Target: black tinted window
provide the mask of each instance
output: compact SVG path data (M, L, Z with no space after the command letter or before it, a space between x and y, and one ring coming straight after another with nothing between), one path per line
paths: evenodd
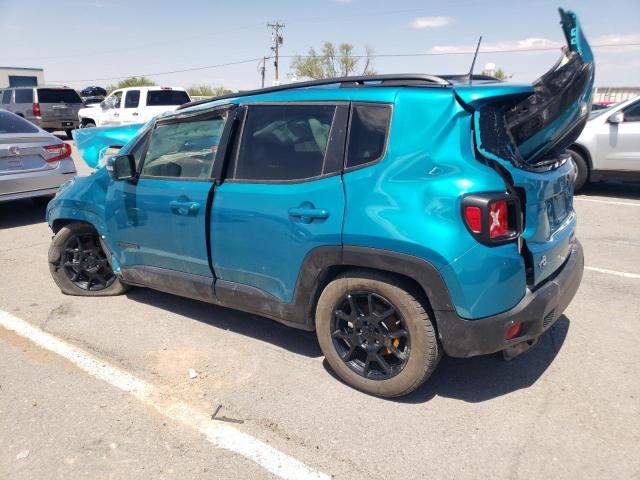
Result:
M188 94L184 91L174 90L151 90L147 92L147 100L146 102L147 106L162 106L181 105L190 101Z
M128 91L125 96L125 101L124 108L136 108L139 106L140 92L139 90L131 90L133 91Z
M3 92L2 99L2 104L9 104L11 99L11 95L12 91L10 90L6 90Z
M292 180L316 177L323 173L324 159L336 106L318 105L271 105L249 107L242 141L237 160L234 178L246 180Z
M33 90L31 89L19 89L15 90L15 103L33 103Z
M639 101L627 108L624 112L624 122L640 122L640 101Z
M148 176L163 177L209 178L212 171L213 164L226 119L226 116L210 119L179 122L180 123L159 124L152 132L141 173Z
M38 129L33 124L22 118L14 114L4 111L0 111L0 134L8 134L37 133Z
M352 114L348 144L347 163L347 168L365 164L377 160L383 155L387 136L391 109L389 106L381 105L370 105L354 104L352 108Z
M82 100L75 90L60 88L55 89L51 88L40 88L38 91L38 99L39 103L82 103Z

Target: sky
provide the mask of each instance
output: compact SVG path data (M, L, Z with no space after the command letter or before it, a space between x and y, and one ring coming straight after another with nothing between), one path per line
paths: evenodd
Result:
M271 33L266 24L277 21L284 23L280 80L291 81L290 56L307 52L310 46L319 49L325 41L353 43L356 54L364 54L367 46L374 51L373 68L379 73L467 73L478 36L484 36L475 71L482 70L487 63L493 63L507 73L513 82L532 82L551 67L559 57L564 38L559 24L558 5L572 10L578 14L590 45L615 45L594 49L596 65L596 86L640 86L640 0L564 0L562 4L546 0L393 0L234 0L184 0L180 2L164 0L0 0L0 66L44 68L45 83L69 85L76 88L117 83L119 77L145 75L159 84L186 87L196 84L226 87L235 91L260 87L260 58L270 55ZM273 60L267 60L266 85L274 80ZM536 52L523 51L532 48L550 49ZM168 74L164 72L199 69ZM497 54L495 50L511 50Z

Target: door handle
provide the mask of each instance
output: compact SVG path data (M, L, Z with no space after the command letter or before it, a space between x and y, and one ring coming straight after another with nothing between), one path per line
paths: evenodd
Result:
M199 202L183 201L174 201L169 202L170 207L173 212L183 216L187 216L195 213L199 210L200 206Z
M289 216L294 218L298 218L301 222L307 224L311 222L316 219L325 219L329 217L329 210L316 208L309 202L305 202L298 207L289 208L288 212Z
M138 112L134 112L133 111L132 116L138 116Z

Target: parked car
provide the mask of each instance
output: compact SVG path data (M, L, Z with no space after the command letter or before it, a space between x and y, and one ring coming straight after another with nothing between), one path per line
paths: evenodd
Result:
M86 97L91 97L98 96L103 97L103 98L107 96L107 92L104 88L96 86L89 86L82 90L80 93L83 98Z
M189 102L190 98L185 89L170 87L133 87L115 90L100 104L100 109L92 108L84 108L79 111L80 128L138 123L143 123L163 112L174 110L179 106Z
M100 107L100 105L105 98L101 96L91 96L93 97L89 97L83 98L83 103L85 107Z
M47 220L55 235L48 256L52 277L64 294L92 296L121 294L131 286L143 286L257 314L315 333L329 365L348 385L379 396L399 396L414 390L432 374L443 352L458 358L503 351L508 359L528 349L556 322L579 288L583 270L583 252L575 236L576 216L572 206L573 165L563 148L578 136L591 102L594 69L591 51L573 13L560 11L568 45L557 65L532 85L455 83L434 75L382 75L304 82L195 102L147 123L102 169L65 185L47 208ZM108 129L95 129L96 141L86 140L80 148L94 151L113 144ZM114 139L124 131L118 126Z
M580 136L569 150L577 170L574 189L579 190L588 182L604 180L617 180L640 181L640 96L631 99L617 104L604 110L600 110L591 114L590 118Z
M2 95L1 106L6 110L13 112L26 119L48 132L63 131L71 138L71 131L79 126L78 112L83 106L83 101L74 89L67 87L17 87L4 89Z
M16 114L0 109L0 202L25 198L44 199L48 200L58 189L60 185L76 175L75 165L71 157L71 147L67 144Z

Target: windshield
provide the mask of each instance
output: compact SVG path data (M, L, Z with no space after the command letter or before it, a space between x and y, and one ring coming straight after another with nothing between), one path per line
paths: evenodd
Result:
M16 115L6 111L0 111L0 134L13 134L36 133L39 131L37 127L31 123Z
M164 106L181 105L190 101L188 94L184 91L178 90L151 90L147 92L147 106Z
M81 98L75 90L66 88L61 88L57 89L51 88L38 88L38 99L39 103L82 103Z

